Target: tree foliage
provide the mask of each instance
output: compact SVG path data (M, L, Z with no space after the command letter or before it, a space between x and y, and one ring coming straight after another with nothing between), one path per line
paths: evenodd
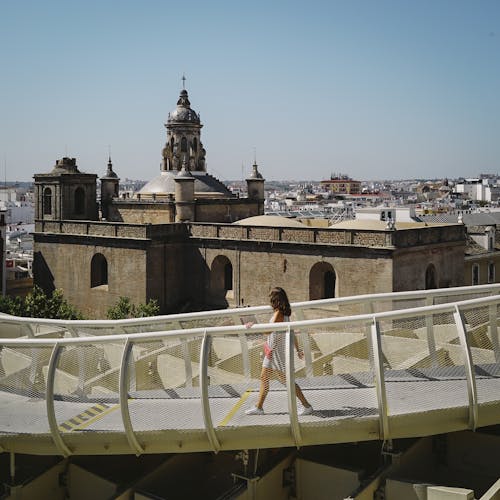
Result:
M82 319L82 315L71 305L64 299L62 290L58 289L54 290L51 294L47 294L39 287L35 285L32 291L25 298L4 296L6 297L0 297L0 311L9 314L17 316L39 318L62 319Z
M142 303L137 305L131 302L130 298L121 296L116 304L108 309L107 314L107 319L117 319L138 318L154 316L159 314L159 307L158 302L154 299L150 299L146 304Z

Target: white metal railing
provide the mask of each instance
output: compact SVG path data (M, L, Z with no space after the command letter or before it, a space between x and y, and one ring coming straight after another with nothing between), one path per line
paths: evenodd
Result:
M392 365L386 360L392 351L391 341L402 342L401 352L412 351L411 342L423 351L417 369L434 370L433 375L444 369L456 368L457 373L445 380L464 380L467 388L468 419L462 427L473 429L481 425L481 413L474 356L491 361L493 382L500 374L494 371L499 362L498 324L500 303L500 286L485 286L324 300L292 304L296 315L303 318L320 307L362 303L368 312L361 314L311 319L275 324L263 323L254 325L249 329L242 325L214 326L182 329L181 320L224 318L269 312L269 308L261 307L198 313L113 322L66 322L21 318L1 317L0 321L19 326L23 338L0 338L0 362L7 350L26 357L31 380L45 368L45 383L42 388L26 387L26 380L16 386L4 368L0 372L0 391L30 395L32 399L45 400L48 429L56 451L65 456L79 452L78 446L72 445L73 436L61 431L56 405L63 398L57 388L58 370L63 371L64 363L70 364L78 379L77 390L64 393L66 399L76 402L88 402L86 367L95 365L95 350L107 347L121 349L118 362L104 374L117 377L118 408L129 452L139 454L147 452L152 446L131 413L131 393L144 390L139 382L135 382L135 373L143 364L156 362L157 373L162 366L161 356L171 356L182 361L184 368L184 382L175 387L194 391L208 443L207 448L215 451L232 446L229 437L224 439L222 426L214 424L214 405L219 404L210 389L228 384L211 383L211 374L226 373L226 368L215 368L211 360L213 343L218 340L238 340L240 360L231 376L242 378L256 390L259 376L252 373L259 364L260 334L271 330L284 333L286 339L285 388L291 444L299 447L310 442L305 433L309 424L299 419L295 395L296 368L294 354L294 337L298 331L306 352L304 370L307 379L318 383L308 388L312 392L333 377L318 374L310 343L317 343L323 334L333 345L341 335L351 350L351 362L362 361L369 367L368 373L373 381L373 389L366 388L377 400L378 439L387 440L400 436L393 432L392 424L398 416L391 412L391 402L395 401L388 391L388 377L411 359L413 352L405 353L405 362ZM178 329L127 333L115 333L125 325L161 325L165 321L178 325ZM399 300L424 300L425 306L375 312L380 303L398 306ZM64 325L63 335L52 338L38 335L38 325ZM111 335L97 335L79 336L79 326L109 326ZM458 349L462 356L454 360L438 358L447 349L451 352ZM345 347L332 349L332 363L345 357ZM249 436L246 447L260 446L258 436ZM488 398L488 405L500 404L500 392ZM358 355L359 342L366 342L367 355ZM475 294L483 297L457 301L449 300ZM435 297L448 300L440 304L430 305ZM49 361L44 365L44 352L50 349ZM161 427L154 431L175 430L175 426ZM2 431L0 422L0 445L7 449L11 444L2 444ZM193 385L193 377L198 377L198 391ZM134 348L145 351L143 355L134 353ZM420 408L409 408L408 413L418 412ZM101 383L102 378L98 378L92 390ZM266 420L268 427L279 424ZM347 373L352 377L357 372L353 369ZM171 410L179 401L173 400Z

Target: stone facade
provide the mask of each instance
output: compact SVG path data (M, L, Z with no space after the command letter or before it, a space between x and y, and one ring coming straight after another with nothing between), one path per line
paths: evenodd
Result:
M312 228L265 227L224 224L120 224L104 222L62 222L58 224L49 221L37 223L35 235L35 274L37 283L46 289L63 288L66 298L88 317L105 317L106 310L122 296L127 296L137 303L158 299L162 313L202 307L246 306L266 303L268 291L274 286L286 287L292 302L327 296L344 296L425 288L426 269L432 264L438 269L439 286L458 286L463 284L464 230L462 226L444 226L430 235L415 236L414 231L355 231L356 237L348 230L331 230ZM107 283L92 287L92 259L97 254L104 256L107 266ZM325 278L330 271L333 281L327 286ZM325 239L343 241L337 244L325 243ZM410 245L415 237L422 243ZM325 232L330 232L333 238L326 238ZM422 228L417 231L428 231L434 228Z

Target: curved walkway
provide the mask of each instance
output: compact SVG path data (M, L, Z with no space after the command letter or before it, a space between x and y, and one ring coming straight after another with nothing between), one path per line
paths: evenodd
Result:
M43 454L132 454L297 446L430 435L500 423L500 345L498 327L500 299L500 285L351 297L293 304L293 322L267 325L271 310L268 306L117 321L62 321L0 316L0 450L18 453ZM243 411L257 399L264 332L281 330L287 341L286 385L272 380L264 415L249 416ZM298 383L315 409L312 415L298 416L293 382ZM295 335L305 351L304 360L299 360L292 350ZM242 325L249 321L257 323L249 330Z

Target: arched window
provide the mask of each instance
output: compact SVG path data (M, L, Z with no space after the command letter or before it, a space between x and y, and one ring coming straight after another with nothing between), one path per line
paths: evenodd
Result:
M211 266L210 281L211 300L216 304L227 305L227 298L232 298L233 284L233 267L229 259L223 255L219 255L214 260Z
M336 296L337 284L337 276L335 271L331 264L324 262L317 262L311 269L309 275L309 300L316 300L326 298L333 298Z
M186 152L186 154L188 150L187 143L187 139L184 137L182 137L181 142L181 152Z
M425 279L425 289L436 289L437 287L437 283L436 270L434 265L430 264L427 268L426 270Z
M193 148L194 152L197 152L198 145L197 140L196 136L193 140Z
M44 189L43 194L43 214L46 215L51 215L52 213L52 190L48 187Z
M74 194L74 211L75 215L84 215L85 211L85 193L83 188L81 187L77 187Z
M91 263L91 288L95 287L108 284L108 266L106 258L100 253L98 253L93 256Z

